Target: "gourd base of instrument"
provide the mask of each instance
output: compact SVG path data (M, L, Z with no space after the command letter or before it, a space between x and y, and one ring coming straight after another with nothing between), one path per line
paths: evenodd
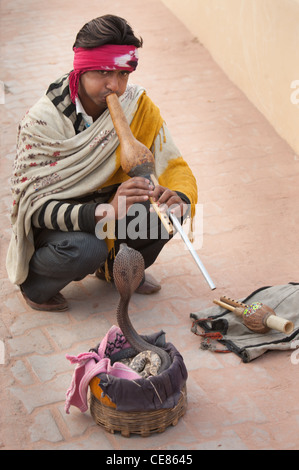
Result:
M271 330L270 329L267 325L267 318L274 313L265 311L266 310L261 308L255 312L251 315L247 317L243 313L243 322L245 326L253 332L263 334L267 333Z

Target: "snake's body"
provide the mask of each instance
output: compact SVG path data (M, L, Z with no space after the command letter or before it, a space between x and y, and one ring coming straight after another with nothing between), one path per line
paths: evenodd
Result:
M113 272L114 282L120 295L120 299L117 309L117 321L119 326L127 340L137 352L150 351L157 353L161 360L161 365L159 370L159 374L165 370L170 366L171 362L169 354L163 349L147 342L140 336L134 328L130 320L128 312L129 303L132 295L142 281L144 273L144 260L141 254L137 251L129 247L123 242L114 261Z
M138 373L141 377L145 378L158 375L161 367L161 360L159 356L155 353L149 350L136 354L133 358L123 359L122 358L121 362L127 365L132 369Z

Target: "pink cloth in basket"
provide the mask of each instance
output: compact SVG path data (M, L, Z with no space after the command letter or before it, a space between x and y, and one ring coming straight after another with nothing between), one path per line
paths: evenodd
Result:
M111 352L115 353L120 350L130 347L130 345L123 336L122 332L118 326L113 325L101 342L97 352L93 351L79 354L78 356L65 355L72 364L77 364L72 379L71 384L66 394L65 410L68 415L71 406L77 407L82 413L88 410L87 398L88 386L91 379L100 373L106 373L113 376L130 380L140 379L140 375L127 366L117 361L112 365L109 357Z

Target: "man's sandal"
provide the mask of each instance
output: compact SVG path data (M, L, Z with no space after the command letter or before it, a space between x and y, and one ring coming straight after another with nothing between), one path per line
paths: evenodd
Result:
M64 296L60 293L57 294L47 301L41 304L34 302L28 298L26 294L21 290L22 295L26 302L32 309L42 311L64 311L68 309L68 304Z

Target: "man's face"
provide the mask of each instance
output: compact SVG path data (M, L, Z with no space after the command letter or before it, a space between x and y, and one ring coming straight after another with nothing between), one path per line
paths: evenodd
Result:
M100 116L107 107L106 100L107 95L115 92L119 97L125 92L129 76L129 72L124 70L106 71L100 70L98 71L88 71L81 75L78 93L81 101L86 112L91 115L95 119Z

